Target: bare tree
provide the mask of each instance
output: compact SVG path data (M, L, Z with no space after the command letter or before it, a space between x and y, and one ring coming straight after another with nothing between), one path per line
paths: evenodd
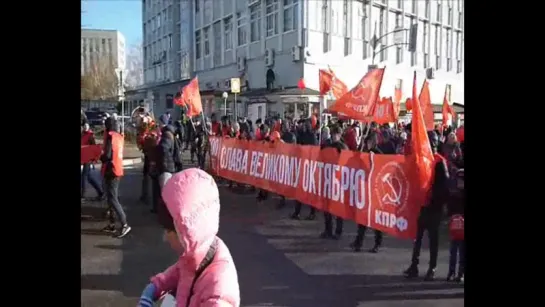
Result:
M124 77L124 87L129 90L137 87L143 84L143 59L142 44L136 44L132 45L126 54L126 74Z
M100 100L117 99L119 92L119 80L114 66L108 58L95 61L94 67L92 67L81 76L81 98L91 100Z

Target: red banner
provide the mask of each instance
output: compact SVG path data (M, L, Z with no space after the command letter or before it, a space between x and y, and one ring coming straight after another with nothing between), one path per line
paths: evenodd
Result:
M297 200L338 216L401 238L414 239L416 232L416 221L421 205L417 201L411 186L413 169L410 164L410 160L400 155L378 155L345 150L339 154L334 148L321 149L317 146L305 146L280 143L267 143L210 137L211 147L210 155L212 171L217 175L235 181L252 185Z
M102 146L100 145L81 145L81 152L80 156L81 164L88 163L93 161L97 161L100 157L102 150Z

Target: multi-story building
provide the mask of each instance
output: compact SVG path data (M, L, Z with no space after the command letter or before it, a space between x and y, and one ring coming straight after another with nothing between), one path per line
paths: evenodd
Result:
M116 71L119 78L122 78L123 74L126 70L126 63L125 40L124 36L119 31L115 30L89 29L81 29L81 59L80 63L82 76L94 70L104 68L106 64ZM118 94L119 99L123 96L121 88Z
M191 30L192 26L190 22L191 4L189 0L142 0L142 16L144 84L139 89L126 92L128 101L147 102L156 113L161 113L165 111L174 109L173 100L174 95L184 86L191 77L190 56L192 49Z
M124 70L126 65L125 61L126 56L125 51L125 38L119 31L115 30L87 29L81 29L81 75L85 75L84 74L103 62L109 65L112 64L116 70Z
M222 92L229 92L230 78L241 78L242 92L237 98L237 114L244 114L253 119L276 114L288 116L306 115L318 109L318 70L329 67L350 87L354 86L368 70L369 65L375 64L386 69L380 96L392 96L396 87L402 87L404 99L411 95L413 72L417 72L419 85L425 78L429 78L432 103L441 105L446 86L450 88L450 101L463 105L463 0L202 0L143 0L145 81L149 85L186 80L168 91L147 89L147 96L162 104L163 96L167 97L163 109L172 108L167 100L191 77L198 76L205 113L234 111L234 97L230 92L225 111ZM415 52L407 51L408 31L401 31L402 36L391 33L395 29L409 29L412 24L417 24L417 47ZM305 81L306 89L302 91L296 88L300 79ZM380 38L374 49L372 45L374 36Z
M223 105L222 92L228 88L230 78L240 77L244 92L240 100L248 102L249 106L243 107L244 103L239 104L239 114L247 112L250 117L255 118L273 114L305 113L316 108L318 83L318 69L331 67L340 79L350 87L354 86L366 72L370 63L386 69L380 96L392 96L396 86L402 87L404 98L411 95L413 71L417 72L419 85L427 77L430 83L431 95L434 104L442 104L445 87L449 86L451 102L463 104L463 0L222 0L194 0L192 9L194 13L194 72L199 78L205 110L209 113L221 109ZM392 34L384 35L398 28L406 29L417 23L417 52L409 52L407 48L408 31L400 38ZM373 58L372 37L381 37L375 51L383 50ZM303 93L296 88L299 79L304 79L307 88Z

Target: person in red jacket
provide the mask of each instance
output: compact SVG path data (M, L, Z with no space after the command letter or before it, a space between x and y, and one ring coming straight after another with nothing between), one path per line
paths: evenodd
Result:
M449 271L447 277L447 281L451 281L454 280L458 282L464 282L465 264L465 249L464 226L464 210L465 204L464 181L464 170L462 169L456 173L456 189L451 194L448 207L448 213L450 217L449 225L450 243L450 248ZM458 261L458 272L456 276L456 265Z
M98 181L93 175L91 171L91 163L86 163L82 165L81 180L81 197L83 200L85 195L86 189L86 182L88 181L95 190L98 196L96 200L100 201L103 199L104 195L101 185ZM90 128L88 123L83 124L83 129L81 137L81 145L95 145L96 143L93 132Z
M345 144L348 148L349 150L353 151L357 151L357 132L356 132L354 124L350 124L352 125L348 126L344 134L343 139Z

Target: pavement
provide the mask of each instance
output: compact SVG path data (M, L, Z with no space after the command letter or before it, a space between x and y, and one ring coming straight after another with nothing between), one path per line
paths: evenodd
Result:
M437 273L441 280L425 283L421 278L414 281L408 281L401 277L401 273L409 263L412 242L385 236L384 246L378 254L352 252L348 247L356 232L356 225L352 222L345 223L345 231L340 241L318 239L323 226L323 217L319 213L316 221L294 221L287 218L293 209L292 201L284 209L275 209L278 199L273 197L261 204L255 202L255 193L235 193L220 184L220 194L222 207L219 236L226 242L237 266L241 295L241 306L288 306L339 307L368 306L372 307L409 306L420 306L451 307L464 305L464 286L442 281L447 272L448 251L446 240L443 236ZM151 276L163 270L176 261L176 256L162 240L162 230L149 210L150 206L139 202L141 182L141 165L126 166L126 174L120 185L120 199L125 208L133 231L123 239L115 239L98 231L107 223L102 218L104 203L82 202L81 241L81 288L82 306L135 306L142 291ZM422 253L422 264L420 268L423 273L427 267L429 253L425 241ZM373 246L373 232L369 231L364 243L365 249ZM307 214L308 209L303 207L303 214Z

